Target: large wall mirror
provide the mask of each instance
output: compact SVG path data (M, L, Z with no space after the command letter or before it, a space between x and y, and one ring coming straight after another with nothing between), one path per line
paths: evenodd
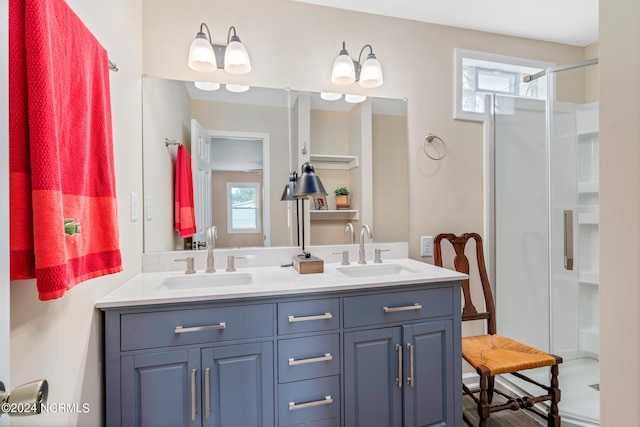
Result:
M281 201L282 193L292 171L299 171L302 161L311 161L329 193L325 201L306 201L307 244L315 245L351 243L352 236L346 231L350 222L356 231L365 222L373 227L374 242L408 241L407 142L406 100L370 98L361 103L348 103L342 98L332 101L323 100L318 93L251 87L247 92L233 92L223 86L213 91L200 89L192 82L143 77L143 111L144 249L146 253L198 248L197 241L204 241L203 231L209 223L216 226L218 231L217 248L296 246L298 241L297 217L301 212L295 201ZM199 234L188 240L179 238L174 228L174 185L177 147L176 143L183 144L192 155L195 192L209 197L194 197ZM351 203L348 209L337 209L333 191L339 187L348 187Z

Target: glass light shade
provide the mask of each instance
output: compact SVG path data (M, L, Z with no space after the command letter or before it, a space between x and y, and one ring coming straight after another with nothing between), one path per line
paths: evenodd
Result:
M250 86L246 85L234 84L226 84L226 89L231 92L238 93L245 92L249 90Z
M336 84L345 85L355 82L355 69L353 61L346 52L347 51L342 51L340 55L336 59L333 66L332 75L332 83Z
M295 188L293 195L294 198L303 198L313 196L323 196L327 194L319 177L316 175L312 164L307 162L302 165L301 169L302 173L297 182Z
M366 96L362 95L345 94L345 101L349 103L360 103L366 100Z
M189 57L188 64L190 68L197 71L206 72L215 71L217 67L215 53L212 46L206 38L203 33L199 33L197 37L192 42L189 51ZM201 38L200 34L204 35Z
M321 99L328 101L334 101L340 99L342 96L342 94L338 93L325 92L321 92L320 95Z
M219 83L211 82L195 82L194 84L196 88L206 91L214 91L219 89L220 88L220 84Z
M246 49L242 43L238 40L232 40L226 47L224 60L225 64L224 70L232 74L245 74L251 71L251 66L249 57Z
M381 66L379 62L373 54L370 54L367 59L362 66L360 74L359 84L363 87L368 88L375 88L381 86L383 83L383 76Z

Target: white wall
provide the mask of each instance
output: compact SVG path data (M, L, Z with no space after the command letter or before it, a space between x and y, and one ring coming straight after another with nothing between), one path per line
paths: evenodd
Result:
M49 403L89 403L90 412L86 414L64 413L31 417L12 417L11 426L96 426L101 424L103 417L102 338L100 313L94 307L95 301L141 270L142 234L142 220L132 224L128 219L129 193L134 192L142 196L141 145L141 2L136 0L102 0L89 2L78 0L67 0L71 6L108 51L110 59L119 66L120 72L110 74L117 193L118 197L120 238L124 272L96 279L77 285L60 299L47 302L39 302L34 281L17 281L11 283L11 382L16 385L38 378L46 378L49 382Z
M605 0L600 2L600 238L600 316L601 344L600 348L601 396L601 421L603 426L623 426L636 424L640 417L640 381L640 327L640 214L640 98L640 3L636 0Z

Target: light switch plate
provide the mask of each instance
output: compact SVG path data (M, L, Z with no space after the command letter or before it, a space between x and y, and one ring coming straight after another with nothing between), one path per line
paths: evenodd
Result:
M131 222L134 222L138 220L138 197L137 193L131 193L130 196L130 218Z

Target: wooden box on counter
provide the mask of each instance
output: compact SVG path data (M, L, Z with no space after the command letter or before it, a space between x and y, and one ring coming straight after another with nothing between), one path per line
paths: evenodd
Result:
M322 259L312 256L307 258L303 255L298 255L293 257L293 266L296 271L300 274L321 273L324 271L324 262Z

